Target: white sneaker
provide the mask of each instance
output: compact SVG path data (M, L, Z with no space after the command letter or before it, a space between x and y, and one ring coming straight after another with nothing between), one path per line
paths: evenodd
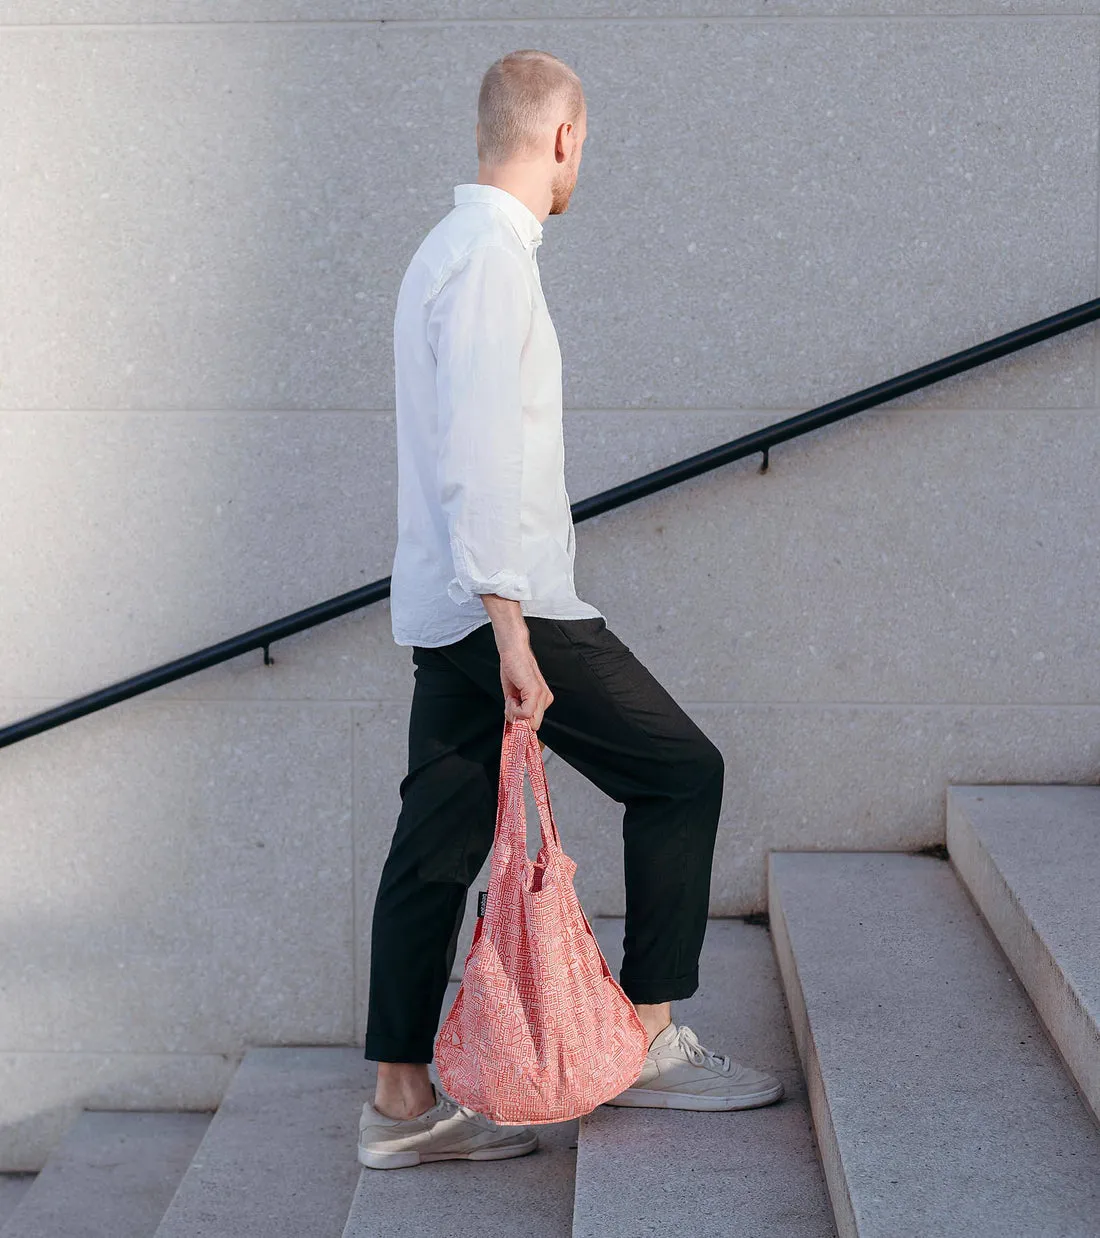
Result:
M538 1136L530 1127L499 1124L450 1098L432 1084L438 1102L422 1114L407 1120L395 1119L381 1113L369 1102L364 1104L359 1123L358 1162L365 1166L378 1169L390 1169L447 1159L492 1160L520 1156L534 1151L538 1146Z
M782 1081L773 1074L750 1067L702 1046L690 1026L671 1023L652 1042L638 1079L627 1089L604 1103L615 1106L671 1108L693 1110L728 1110L754 1107L776 1102L785 1093Z

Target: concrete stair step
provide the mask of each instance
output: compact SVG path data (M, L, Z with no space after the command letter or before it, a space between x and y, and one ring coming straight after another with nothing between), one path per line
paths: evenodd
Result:
M1100 1231L1100 1133L1042 1026L1030 1001L951 866L940 859L889 852L769 852L768 910L833 1206L841 1238L1025 1236L1029 1238L1095 1238Z
M947 845L953 863L1030 996L1046 1028L1095 1116L1100 1117L1100 800L1100 785L1008 785L1004 786L950 786L947 793Z
M764 1238L832 1238L836 1232L810 1120L808 1100L784 1002L768 929L739 920L712 919L708 924L700 965L701 985L695 996L672 1004L673 1021L690 1025L705 1045L778 1075L785 1085L785 1097L771 1105L742 1111L704 1112L618 1108L604 1105L580 1119L573 1229L574 1238L608 1238L673 1233L699 1238L740 1235ZM621 965L624 922L621 918L596 918L591 923L614 976Z
M210 1113L149 1111L84 1111L78 1116L0 1227L1 1238L149 1238L161 1219L210 1122ZM14 1183L5 1189L14 1194Z
M366 1064L359 1046L253 1047L245 1055L154 1236L159 1238L339 1238L355 1189L359 1168L356 1156L358 1114L366 1095Z
M395 1170L362 1169L342 1238L489 1238L568 1238L571 1231L576 1158L577 1120L536 1126L541 1146L526 1156L497 1161L475 1162L460 1160L436 1162ZM447 1016L460 984L454 979L447 987L439 1023ZM362 1059L370 1083L363 1100L373 1097L377 1064ZM440 1083L434 1062L428 1070L433 1082ZM456 962L460 976L464 957ZM357 1125L361 1101L354 1118Z
M0 1233L5 1222L32 1184L37 1175L37 1171L0 1171Z

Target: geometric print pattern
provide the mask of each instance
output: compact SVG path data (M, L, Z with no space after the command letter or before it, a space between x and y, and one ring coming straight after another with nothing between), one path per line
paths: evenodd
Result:
M572 886L577 864L563 851L552 812L538 738L525 720L505 721L495 831L487 896L464 965L462 983L435 1041L435 1060L441 1082L452 1098L503 1124L555 1123L584 1115L631 1085L639 1076L648 1051L649 1036L629 998L612 975ZM534 861L527 856L524 774L529 776L539 815L542 844Z

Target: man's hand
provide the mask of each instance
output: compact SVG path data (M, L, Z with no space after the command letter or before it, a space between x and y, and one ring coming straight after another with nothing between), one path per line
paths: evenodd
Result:
M529 632L519 602L492 594L483 594L482 601L492 622L499 655L506 720L527 719L533 731L538 731L544 713L554 698L540 671L530 646Z

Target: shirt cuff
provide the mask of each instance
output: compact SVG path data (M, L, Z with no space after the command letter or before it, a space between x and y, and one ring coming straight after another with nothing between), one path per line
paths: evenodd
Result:
M482 594L495 594L508 599L522 601L531 599L532 595L528 576L508 570L501 570L485 580L470 579L465 583L456 576L448 583L447 592L450 599L459 604L472 600Z

